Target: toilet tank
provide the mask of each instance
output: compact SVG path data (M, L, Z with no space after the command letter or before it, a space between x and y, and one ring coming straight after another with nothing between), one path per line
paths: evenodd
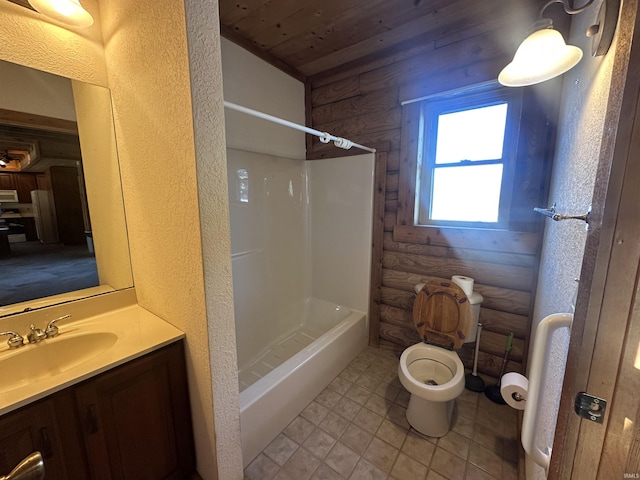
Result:
M477 333L477 327L479 320L480 308L483 300L483 296L477 292L474 291L471 295L467 296L472 310L473 326L470 332L465 339L464 343L471 343L475 342Z

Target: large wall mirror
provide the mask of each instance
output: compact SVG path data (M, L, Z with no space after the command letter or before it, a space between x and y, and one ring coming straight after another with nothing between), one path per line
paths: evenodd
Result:
M4 86L0 91L0 317L77 299L131 287L133 282L111 105L110 91L106 88L76 81L0 60L0 77Z

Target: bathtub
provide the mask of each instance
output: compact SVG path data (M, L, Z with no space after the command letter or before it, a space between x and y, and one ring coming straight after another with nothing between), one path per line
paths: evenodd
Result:
M317 299L308 299L300 328L317 333L318 338L242 391L240 395L240 415L243 461L245 467L309 404L366 346L368 342L367 314Z

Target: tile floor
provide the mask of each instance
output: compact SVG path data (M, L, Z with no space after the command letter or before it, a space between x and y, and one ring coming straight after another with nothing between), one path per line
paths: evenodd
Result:
M427 480L517 480L519 449L516 410L488 401L484 394L465 390L456 402L451 432L440 438L425 437L410 428L404 415L410 395L402 387L397 376L398 356L391 351L368 347L277 436L245 470L245 480L362 480L366 479Z

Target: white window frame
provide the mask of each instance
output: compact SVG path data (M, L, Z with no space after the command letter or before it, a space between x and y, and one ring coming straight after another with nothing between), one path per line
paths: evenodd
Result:
M432 97L420 102L420 118L418 124L420 130L417 140L417 164L414 213L414 226L448 226L491 229L508 229L517 150L522 99L520 89L511 89L493 85L481 89L475 88ZM446 220L420 219L420 207L430 209L433 175L435 169L465 166L471 167L491 164L503 164L498 217L497 222L477 222ZM502 158L479 160L460 163L435 164L438 115L485 107L506 102L508 105Z

